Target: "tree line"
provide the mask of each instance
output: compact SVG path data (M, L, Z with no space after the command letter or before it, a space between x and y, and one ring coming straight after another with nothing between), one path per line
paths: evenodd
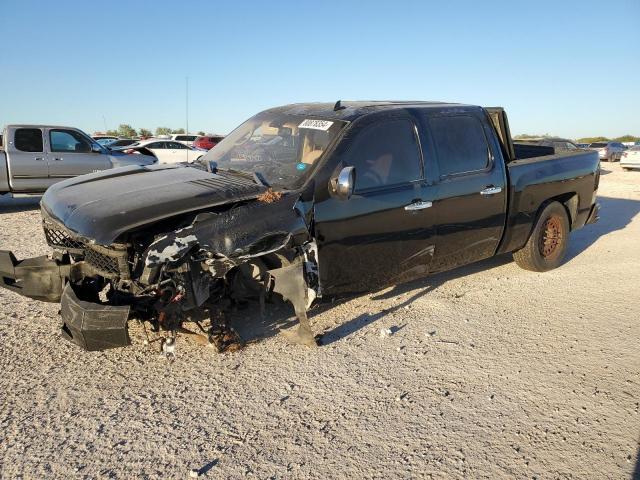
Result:
M105 135L128 138L137 137L150 137L154 135L151 130L145 128L135 129L130 124L120 124L116 130L107 130ZM182 128L176 129L172 129L168 127L157 127L155 130L155 136L175 134L186 134L185 130ZM201 136L206 135L202 130L196 133Z
M609 138L604 136L586 137L576 139L576 143L583 143L606 142L610 141L621 142L640 142L640 137L629 134L613 138ZM520 134L515 136L514 139L544 138L547 137L557 137L549 134L539 135Z

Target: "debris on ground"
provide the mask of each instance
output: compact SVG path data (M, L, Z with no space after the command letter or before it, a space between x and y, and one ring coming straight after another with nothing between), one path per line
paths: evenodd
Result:
M391 328L381 328L380 331L380 338L385 338L390 336L394 333L393 332Z

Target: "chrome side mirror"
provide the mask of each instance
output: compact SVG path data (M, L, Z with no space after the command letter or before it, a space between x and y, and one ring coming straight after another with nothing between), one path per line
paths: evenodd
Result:
M330 188L334 197L341 200L348 200L353 193L355 182L355 167L351 166L347 166L341 170L337 177L331 179L330 184Z

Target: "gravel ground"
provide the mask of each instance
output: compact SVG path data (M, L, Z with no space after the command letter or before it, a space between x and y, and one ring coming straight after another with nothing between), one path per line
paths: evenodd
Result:
M632 478L640 475L638 444L640 433L640 172L622 172L618 165L604 165L600 194L602 221L572 234L569 258L561 268L543 275L521 270L506 256L416 282L315 310L311 318L315 331L326 332L325 346L311 349L289 345L276 331L284 319L274 314L260 330L268 336L238 352L222 355L181 337L175 362L167 362L154 348L142 346L141 331L133 330L133 347L89 354L60 339L56 305L34 302L0 289L0 474L1 478L187 478L193 468L204 478L417 478L442 477ZM47 253L35 200L0 200L0 245L22 257ZM381 338L380 329L391 328L394 334Z

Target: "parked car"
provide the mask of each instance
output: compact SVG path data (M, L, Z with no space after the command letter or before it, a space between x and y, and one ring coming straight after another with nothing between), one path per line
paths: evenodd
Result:
M119 139L119 137L106 135L96 135L92 137L95 141L101 145L102 145L106 146L115 141Z
M590 144L589 148L598 152L599 157L601 160L605 160L609 162L614 162L620 160L624 151L625 151L625 147L619 142L596 142Z
M10 125L5 128L3 133L6 143L0 151L0 194L13 193L39 194L55 183L67 178L122 166L141 165L150 165L157 161L153 156L138 156L128 155L122 152L114 152L102 146L82 131L71 127L36 125Z
M218 135L211 135L207 136L201 136L197 137L193 143L193 147L204 150L209 150L219 143L225 137Z
M621 167L627 170L636 169L640 169L640 145L635 145L637 146L633 146L623 153L620 162Z
M153 139L144 141L140 141L125 147L114 149L117 151L122 151L128 154L136 154L149 155L157 158L159 163L169 164L174 163L183 163L181 162L191 163L203 156L206 152L194 149L176 141Z
M339 102L290 105L263 111L245 122L194 165L163 165L97 173L51 186L41 201L44 230L55 255L19 261L10 251L0 251L0 285L34 299L61 303L62 336L86 349L93 350L129 345L127 322L132 317L168 332L171 343L184 322L196 322L219 349L225 349L228 332L224 315L233 305L278 294L292 303L299 323L294 342L316 344L305 313L315 301L347 294L371 291L509 252L521 268L543 273L562 264L571 232L598 219L599 158L596 152L583 150L531 159L516 158L504 109L426 102Z
M119 148L127 146L132 145L139 142L139 140L133 139L118 139L106 145L111 149L118 148Z
M193 142L197 139L198 135L184 134L171 134L170 139L183 144L187 146L191 147L193 146Z
M554 149L555 152L566 151L572 151L581 148L571 140L557 137L543 137L539 138L522 139L514 140L514 143L521 144L526 144L550 147Z

